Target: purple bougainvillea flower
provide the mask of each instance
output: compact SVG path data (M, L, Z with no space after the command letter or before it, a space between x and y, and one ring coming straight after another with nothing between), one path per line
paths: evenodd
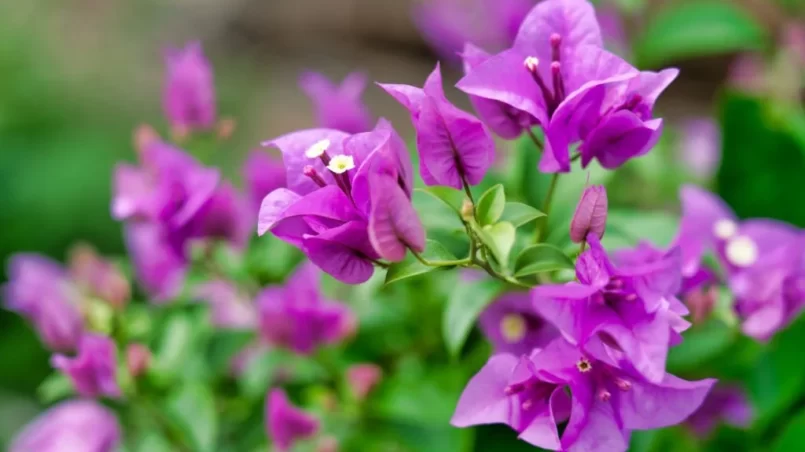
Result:
M680 423L699 407L715 381L707 380L688 382L666 374L657 382L651 382L629 367L622 367L609 360L597 360L589 357L561 338L552 342L543 349L518 358L508 354L493 355L484 367L470 380L459 401L451 423L459 427L498 423L507 424L519 433L519 438L543 449L575 451L601 450L624 451L628 448L629 431L660 428ZM560 439L556 425L567 419L568 423Z
M258 295L256 301L259 312L259 329L262 337L272 344L290 349L300 354L310 354L322 345L338 343L355 332L357 319L346 305L324 299L320 289L320 274L312 264L305 263L290 277L284 287L271 286L265 289Z
M268 435L278 451L283 452L290 450L296 441L314 436L319 429L319 421L311 415L292 405L289 401L284 391L280 389L272 389L269 393L266 403L266 424Z
M593 234L600 240L604 235L608 210L608 200L606 190L603 185L597 185L595 186L587 187L582 194L571 221L570 228L570 236L572 241L576 243L584 242L589 234Z
M585 0L546 0L534 7L523 22L513 46L477 66L458 83L457 87L471 95L501 102L532 115L546 132L545 151L540 162L540 170L544 172L566 172L570 170L569 145L582 140L580 151L583 167L595 158L606 168L615 168L630 158L642 155L654 145L660 134L662 121L651 117L653 106L660 93L675 78L678 71L671 69L658 73L640 72L618 57L602 49L602 38L592 5Z
M479 319L480 328L493 345L496 353L508 353L516 356L527 355L534 349L543 347L559 335L557 330L534 310L529 294L525 292L514 292L503 295L484 310Z
M774 258L776 250L787 247L798 241L802 231L795 227L779 221L764 219L752 219L739 222L733 211L719 198L715 195L695 186L686 186L681 189L682 216L679 231L674 241L682 250L683 262L683 275L687 277L693 276L701 267L701 260L705 253L711 252L715 253L730 279L756 265L763 265L763 259Z
M375 260L382 258L393 261L402 260L406 248L423 251L425 243L424 229L410 202L413 185L413 173L405 144L387 121L381 119L373 131L350 136L337 130L317 129L296 132L265 143L279 148L282 152L287 174L288 187L273 191L263 200L258 221L258 235L271 230L277 237L302 249L312 262L342 282L353 284L364 282L371 277Z
M238 291L237 287L231 282L223 280L213 280L197 286L194 291L195 296L200 300L209 304L211 308L211 319L214 326L224 329L243 329L250 330L256 328L256 308L248 298Z
M167 67L164 94L164 109L167 117L172 126L178 130L207 129L213 126L216 120L216 107L212 68L204 55L200 42L191 42L182 49L168 49L165 53L165 62Z
M121 444L121 429L115 414L102 405L90 400L74 400L60 403L46 411L24 427L11 442L8 452L61 452L70 451L93 452L115 452Z
M680 159L694 176L700 179L707 179L713 176L720 163L721 157L721 136L719 126L712 118L702 118L688 118L682 125L681 130L682 134L678 150Z
M243 175L248 195L251 203L255 212L258 212L263 199L270 193L275 190L286 186L286 175L284 166L279 158L275 158L270 154L262 150L255 150L250 153L243 167Z
M59 264L43 256L31 254L18 254L11 257L8 263L7 270L9 281L2 288L2 294L7 308L20 314L31 322L42 340L48 348L58 351L67 351L74 350L84 330L84 323L80 308L81 298L80 294L63 269Z
M187 257L178 251L169 242L164 230L158 224L149 222L133 222L124 226L124 236L127 248L131 258L137 280L141 286L150 296L152 301L158 303L166 302L179 293L183 285L187 268Z
M730 277L729 285L735 297L735 309L742 321L742 329L744 333L759 340L768 340L776 332L791 323L805 308L805 233L800 233L800 238L765 254L756 264Z
M352 392L358 400L364 400L372 390L380 381L383 375L382 367L372 363L365 363L363 364L356 364L351 366L347 369L346 376L347 382Z
M211 196L185 228L181 228L177 231L179 236L186 240L201 239L215 239L224 241L237 249L241 250L245 248L254 230L253 213L245 197L227 181L218 186Z
M686 424L692 429L695 434L701 438L706 438L715 428L721 422L740 428L745 428L750 425L754 416L752 407L747 399L745 392L738 386L719 385L715 386L705 399L701 406L686 420Z
M115 398L121 397L121 392L117 382L116 373L117 366L116 357L116 346L110 338L101 335L88 333L82 336L79 343L77 356L71 358L64 355L54 355L51 360L53 367L65 373L71 380L77 392L84 397L94 397L105 396Z
M520 110L504 102L488 98L470 95L469 99L480 119L495 133L502 138L511 140L517 138L525 131L537 124L536 118L526 111ZM470 73L473 69L488 60L492 56L469 42L464 48L462 55L465 75Z
M316 118L317 126L322 128L339 130L352 134L369 131L372 127L368 109L362 102L360 98L366 86L367 79L365 74L357 72L349 74L339 86L335 86L331 81L321 74L313 72L306 72L300 77L299 85L313 103Z
M675 335L690 326L680 316L688 312L675 297L681 284L680 259L679 249L673 249L652 261L633 266L616 266L611 262L596 236L591 234L586 239L591 248L579 256L576 265L577 281L561 285L542 285L531 290L536 311L556 326L566 338L586 350L588 341L599 338L607 345L608 352L620 360L628 361L650 381L659 382L665 374L665 365L669 344L677 339Z
M461 190L465 182L471 185L478 185L494 161L495 156L494 143L483 123L473 116L457 108L446 99L442 86L442 79L439 64L426 80L422 89L407 85L379 84L383 89L409 110L417 135L417 146L420 157L420 173L424 182L428 185L443 185Z
M603 4L596 8L596 15L601 31L605 48L624 58L628 58L631 54L631 48L623 21L622 14L617 7L611 4Z

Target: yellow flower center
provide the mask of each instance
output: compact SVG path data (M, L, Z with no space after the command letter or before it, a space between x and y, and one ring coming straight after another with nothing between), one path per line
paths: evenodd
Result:
M521 341L524 337L526 333L526 323L524 317L518 314L511 313L504 316L501 321L500 324L501 333L504 339L509 343L515 343Z
M336 174L341 174L343 173L356 167L352 156L344 155L335 155L330 161L327 167L330 171Z
M592 366L590 362L585 358L581 358L577 363L577 367L580 372L584 373L588 372L592 370Z

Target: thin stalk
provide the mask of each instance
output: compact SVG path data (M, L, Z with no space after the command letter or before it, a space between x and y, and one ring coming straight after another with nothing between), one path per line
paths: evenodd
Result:
M542 205L542 210L545 215L544 221L537 225L535 232L535 243L539 243L542 239L543 234L548 221L552 201L559 177L559 173L554 173L551 179L550 184Z

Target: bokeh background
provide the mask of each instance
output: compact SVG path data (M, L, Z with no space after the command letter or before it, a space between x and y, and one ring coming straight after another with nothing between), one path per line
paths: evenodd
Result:
M69 246L79 240L93 242L103 254L123 254L121 227L109 217L111 168L118 160L134 160L131 138L135 125L149 122L167 135L161 109L164 46L200 38L215 69L220 114L237 119L236 133L216 151L215 159L236 181L242 158L262 140L314 124L311 107L296 83L301 70L314 69L337 79L356 69L364 70L372 80L420 85L439 57L430 48L412 21L413 0L29 0L0 2L0 261L21 250L41 252L62 260ZM623 168L609 182L610 192L620 205L663 212L676 210L678 184L692 180L717 190L742 217L769 216L805 226L805 118L802 111L805 39L802 35L805 6L801 0L617 0L605 5L621 13L629 36L627 51L642 70L675 64L682 74L661 99L658 109L671 125L658 151ZM745 383L760 417L749 433L723 429L704 447L721 450L773 445L779 450L801 450L805 445L805 365L802 360L805 326L800 320L764 348L745 338L736 340L717 328L699 329L693 345L671 357L671 369L697 374L710 367ZM37 387L49 372L48 356L30 328L15 314L0 309L0 448L16 429L41 409L36 396ZM716 172L693 177L685 165L680 130L691 117L714 117L722 136L722 161ZM364 98L375 116L389 117L406 138L414 135L405 111L377 87L369 86ZM636 450L680 450L689 447L693 438L678 431L636 436ZM453 83L460 77L460 67L448 66L445 79ZM468 110L466 99L454 90L447 95ZM485 430L487 448L498 430Z

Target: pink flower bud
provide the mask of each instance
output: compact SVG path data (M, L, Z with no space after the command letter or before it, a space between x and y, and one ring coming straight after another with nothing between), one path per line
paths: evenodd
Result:
M150 350L145 345L138 343L131 343L126 350L126 362L128 370L131 376L136 378L144 373L150 365L152 356Z
M716 304L718 296L718 289L713 286L709 287L701 287L689 292L684 299L685 303L690 309L693 323L698 324L707 320L712 312Z
M338 439L333 436L324 436L318 441L317 445L316 452L339 452L339 443Z
M71 276L81 287L92 295L101 299L117 309L122 309L129 300L130 296L130 284L123 274L109 261L99 256L94 248L86 244L80 243L71 248L69 260L69 268Z
M382 369L374 364L368 363L366 364L359 364L351 366L347 371L347 380L353 393L360 400L365 399L372 390L379 382L382 377Z
M578 204L570 225L570 236L572 241L576 243L580 243L584 242L589 234L593 234L599 238L603 237L606 225L608 202L606 191L602 185L587 187L584 191Z

